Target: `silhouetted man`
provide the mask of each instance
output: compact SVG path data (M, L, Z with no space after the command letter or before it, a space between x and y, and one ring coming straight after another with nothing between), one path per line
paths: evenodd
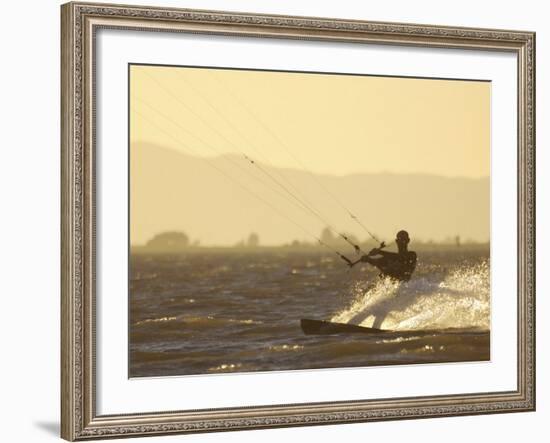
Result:
M352 266L360 262L366 262L378 268L381 272L381 276L388 276L397 280L403 281L407 281L411 278L416 266L417 257L416 253L412 251L408 251L408 245L410 241L409 235L406 231L402 230L396 234L396 242L398 249L397 253L384 251L380 248L374 248L367 255L363 255L359 260L351 264Z

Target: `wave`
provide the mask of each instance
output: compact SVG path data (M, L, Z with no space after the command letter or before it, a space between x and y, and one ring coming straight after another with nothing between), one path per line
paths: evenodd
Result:
M458 328L484 330L490 330L490 275L489 262L487 260L475 265L464 265L452 271L440 281L435 281L421 277L408 282L397 282L388 278L381 279L372 285L365 287L365 282L360 282L350 289L355 297L350 305L333 316L331 321L392 330L417 330Z
M281 345L273 345L269 347L270 352L271 351L278 352L299 351L304 349L304 346L299 344L283 344Z
M152 323L178 322L183 323L208 324L217 325L231 324L252 325L259 325L264 323L262 321L250 319L243 319L223 318L211 316L170 316L154 318L150 318L138 321L133 323L133 326L140 326Z
M237 370L242 370L242 363L224 363L217 366L208 368L209 373L210 372L233 372Z
M168 322L177 320L177 317L173 316L167 317L169 316L164 316L166 317L150 318L146 319L135 322L133 325L136 326L142 325L150 323Z

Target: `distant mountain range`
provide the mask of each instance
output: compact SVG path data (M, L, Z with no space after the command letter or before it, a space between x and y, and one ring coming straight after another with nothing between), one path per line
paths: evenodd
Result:
M253 165L241 156L226 156L206 159L195 157L148 143L134 143L131 150L130 211L131 243L135 245L143 244L162 231L181 231L205 245L231 245L247 238L252 231L258 234L261 244L277 244L288 243L295 239L314 241L305 231L318 235L328 222L338 230L351 233L363 241L369 236L349 215L342 206L350 209L368 229L383 238L391 240L399 229L407 229L413 239L440 241L458 235L464 240L488 241L490 225L490 179L455 178L418 174L357 174L342 176L312 174L301 169L280 169L261 163ZM303 201L322 216L323 222L308 210L299 208L298 200Z

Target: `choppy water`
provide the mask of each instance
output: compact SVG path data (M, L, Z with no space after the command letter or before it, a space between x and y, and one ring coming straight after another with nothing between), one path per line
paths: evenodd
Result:
M410 282L398 283L378 278L376 270L367 265L348 271L339 259L319 251L306 252L261 249L251 252L202 250L180 255L156 255L136 254L131 256L130 306L130 377L282 370L459 361L489 360L490 298L490 278L488 252L457 250L444 252L419 253L418 267ZM401 331L382 335L333 335L305 336L300 329L300 318L328 320Z

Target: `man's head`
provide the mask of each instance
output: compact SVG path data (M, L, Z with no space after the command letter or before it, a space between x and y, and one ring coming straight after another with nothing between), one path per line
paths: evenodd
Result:
M396 240L395 240L399 250L407 250L408 244L410 241L410 239L407 231L403 230L400 230L396 235Z

